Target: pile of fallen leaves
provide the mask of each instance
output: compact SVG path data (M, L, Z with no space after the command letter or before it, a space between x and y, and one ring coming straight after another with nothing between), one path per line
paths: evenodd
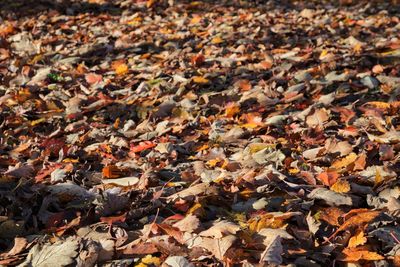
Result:
M222 266L290 265L295 266L331 266L338 263L350 266L387 266L400 264L400 186L397 178L400 172L400 6L393 1L298 1L158 1L154 0L20 1L3 0L0 7L0 265L41 266Z

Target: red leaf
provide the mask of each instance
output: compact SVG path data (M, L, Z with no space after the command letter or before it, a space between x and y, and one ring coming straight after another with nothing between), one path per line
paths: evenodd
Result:
M131 145L130 151L131 149L131 152L140 152L147 149L152 148L156 146L157 145L150 141L142 141L144 142L140 142L137 146Z

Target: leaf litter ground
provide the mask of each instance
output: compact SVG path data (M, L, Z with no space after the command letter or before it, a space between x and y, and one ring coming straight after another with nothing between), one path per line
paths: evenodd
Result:
M206 266L234 265L255 266L273 265L322 266L354 263L364 266L398 266L400 262L400 232L398 228L400 210L399 163L400 140L399 95L400 73L399 6L396 1L339 1L292 2L288 1L143 1L139 0L111 1L101 0L79 1L5 1L0 2L0 264L27 266Z

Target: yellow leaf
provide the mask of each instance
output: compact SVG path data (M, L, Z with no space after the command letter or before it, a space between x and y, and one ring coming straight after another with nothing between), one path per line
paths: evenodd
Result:
M346 193L350 191L351 189L349 182L346 180L338 180L332 185L330 189L338 193Z
M377 185L381 184L384 180L378 169L376 169L375 181L375 185Z
M201 76L195 76L192 78L193 82L194 82L198 84L205 84L209 83L209 80Z
M208 144L205 144L200 147L201 148L196 149L196 152L198 152L206 150L210 147L209 146Z
M213 44L219 44L223 42L223 39L221 37L217 36L215 37L211 40L212 45Z
M219 162L223 161L222 159L218 158L214 159L212 159L208 161L207 162L206 164L211 167L215 167Z
M78 159L68 158L65 159L61 162L68 163L77 163L80 161Z
M374 108L385 109L389 109L391 108L391 104L386 102L376 101L370 101L372 102L368 102L364 105L370 105L376 107Z
M381 56L399 56L400 54L400 49L397 49L393 50L385 52L378 54Z
M253 154L258 152L266 148L273 148L277 145L272 144L260 143L253 143L249 144L250 155L251 154Z
M123 64L119 64L116 68L115 71L117 75L125 75L128 71L128 67L124 62Z
M299 169L295 168L290 168L289 170L289 174L293 175L298 173L301 171Z
M190 20L190 24L197 24L201 21L201 17L199 16L195 16Z
M201 203L195 203L187 212L187 214L194 214L199 217L201 217L205 215L206 214L204 208Z
M345 157L341 159L334 161L332 165L332 168L339 170L347 167L351 164L357 159L357 155L353 152L351 153Z
M327 50L323 50L320 55L320 58L322 58L326 56L329 52Z
M233 117L240 112L240 106L239 106L234 103L229 103L225 108L225 116L229 118L232 118Z
M353 47L353 51L356 53L361 53L362 51L362 45L359 43L358 43Z
M148 265L152 264L157 266L161 265L161 260L157 257L153 257L152 255L148 255L144 257L141 262L147 265Z
M348 245L349 248L354 248L360 245L364 245L367 241L367 239L364 235L364 233L365 232L361 231L357 233L357 234L350 238Z
M31 122L31 126L34 126L46 121L46 118L41 118L36 120L35 120Z
M275 217L271 214L266 214L252 218L248 221L249 230L255 232L259 232L261 229L266 228L271 228L276 229L281 228L285 225L285 221L287 218L283 216L279 216Z

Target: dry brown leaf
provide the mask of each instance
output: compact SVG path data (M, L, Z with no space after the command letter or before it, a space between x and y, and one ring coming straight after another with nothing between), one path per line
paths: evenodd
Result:
M212 253L217 259L222 260L223 260L225 255L227 251L233 244L236 240L237 239L234 235L229 235L222 238L213 238L201 237L202 241L197 245L206 249Z
M208 229L199 233L200 236L212 237L217 238L221 238L229 234L233 234L233 235L240 230L240 226L234 223L224 220L225 221L220 221L216 223Z
M342 210L336 207L330 207L323 209L319 215L319 220L322 220L334 226L340 226L339 218L341 218L344 213Z
M325 122L329 120L329 115L326 109L322 108L322 109L315 110L315 112L311 115L307 116L306 121L307 125L311 127L315 127L317 126L322 127Z
M191 214L187 215L181 220L172 225L178 229L183 232L188 232L190 233L198 229L201 225L200 220L194 215Z

